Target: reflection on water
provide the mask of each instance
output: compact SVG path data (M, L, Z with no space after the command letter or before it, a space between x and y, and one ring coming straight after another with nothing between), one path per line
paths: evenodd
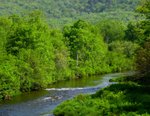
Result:
M81 93L86 94L92 94L96 92L98 90L111 84L113 84L109 82L110 77L111 78L115 78L114 75L120 75L123 73L112 73L114 74L109 74L97 76L85 77L75 80L73 80L63 81L49 86L47 89L43 90L28 92L22 94L14 97L10 100L1 101L0 104L0 116L42 116L40 115L48 116L52 115L52 113L55 107L61 103L63 101L67 99L71 99Z

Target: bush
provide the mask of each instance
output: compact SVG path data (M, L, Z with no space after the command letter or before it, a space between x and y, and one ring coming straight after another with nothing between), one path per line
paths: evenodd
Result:
M108 116L112 115L131 116L139 116L137 115L148 116L150 113L150 108L148 104L150 103L150 93L149 91L150 87L137 85L137 84L130 82L131 83L118 84L114 84L102 89L98 91L94 94L90 95L86 95L80 94L76 97L73 98L75 99L65 101L55 108L54 112L54 115L59 116L65 115L80 116L86 115L89 116L93 115L97 116L104 115Z

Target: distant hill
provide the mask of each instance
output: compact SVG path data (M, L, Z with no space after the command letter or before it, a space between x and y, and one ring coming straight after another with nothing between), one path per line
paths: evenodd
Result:
M85 20L94 24L96 23L103 18L112 19L118 20L119 19L124 21L125 23L130 20L137 20L136 16L135 18L134 15L135 14L134 12L137 6L139 6L136 4L142 0L0 0L0 16L8 16L12 14L17 14L23 16L24 11L30 12L36 9L39 9L43 11L43 15L44 13L47 17L47 22L49 22L52 26L57 27L65 25L63 24L68 24L80 18L84 19Z

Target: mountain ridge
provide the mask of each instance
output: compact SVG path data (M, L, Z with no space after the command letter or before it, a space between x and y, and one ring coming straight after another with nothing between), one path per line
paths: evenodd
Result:
M21 15L22 16L24 15L24 11L28 12L32 12L32 11L37 9L42 10L43 14L48 18L46 22L48 22L53 26L57 27L62 26L67 23L72 23L73 20L74 22L77 17L77 19L81 18L89 22L91 22L94 24L96 23L103 18L113 19L116 20L120 19L121 20L126 20L123 22L128 22L128 20L123 19L124 17L123 18L119 18L123 16L120 16L122 14L129 14L126 17L130 17L129 20L135 20L137 19L130 16L135 14L134 12L140 1L140 0L94 0L41 0L43 1L37 0L1 0L0 7L0 16L9 16L13 14ZM94 18L92 17L97 17L95 16L100 17L93 22ZM114 13L113 15L111 14L110 17L105 15L109 15L109 13ZM63 22L58 25L56 24L60 22ZM121 11L121 14L119 14L118 15L119 12L117 11ZM114 18L113 17L113 16L116 17L116 14L118 18ZM88 16L90 16L90 19L88 19ZM55 23L56 21L57 19L57 23ZM101 15L103 16L98 16ZM65 21L64 19L65 17Z

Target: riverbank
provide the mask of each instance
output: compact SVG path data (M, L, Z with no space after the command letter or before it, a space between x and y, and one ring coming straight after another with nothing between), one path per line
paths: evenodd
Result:
M71 100L67 100L62 103L58 106L57 106L53 112L55 116L65 116L63 115L72 116L79 116L84 115L89 116L93 115L98 116L106 115L111 116L109 115L115 116L113 115L128 116L149 116L150 114L150 105L149 107L150 101L150 86L141 85L134 82L131 82L127 81L129 82L124 82L116 84L111 85L98 91L94 94L90 95L86 95L80 94L78 96Z
M51 87L51 85L58 84L58 83L67 81L72 80L77 80L82 78L89 77L89 78L93 76L101 76L105 74L114 73L119 73L119 71L114 71L116 72L111 71L113 72L105 72L97 74L90 75L89 73L89 75L85 75L75 76L74 78L68 79L64 79L56 81L51 82L49 85L43 88L35 88L31 89L28 91L20 92L22 91L17 91L14 95L10 96L6 95L8 94L4 95L3 96L2 98L0 95L0 101L7 100L11 100L11 98L25 93L26 92L31 92L35 91L42 90L46 89L47 87Z
M87 93L92 94L101 89L108 86L113 83L108 81L111 78L117 78L113 76L121 75L129 73L130 72L125 72L123 73L114 73L106 74L95 76L86 77L75 80L75 79L64 81L50 85L47 89L43 90L32 91L30 92L26 92L17 96L12 97L11 100L6 100L0 101L0 112L1 116L7 116L5 115L14 116L19 116L22 114L26 115L27 116L48 115L52 114L54 109L61 103L66 100L69 99L73 99L74 96L78 96L77 95L82 93L82 94L86 95ZM60 98L56 99L54 98L54 96L58 96Z

